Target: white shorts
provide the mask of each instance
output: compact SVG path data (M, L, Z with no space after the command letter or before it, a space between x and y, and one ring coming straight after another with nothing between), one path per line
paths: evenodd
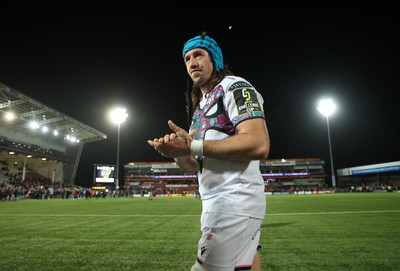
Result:
M198 249L197 260L193 270L198 270L217 271L250 270L252 265L253 259L256 253L260 238L260 228L262 223L262 219L251 218L242 216L238 216L216 213L203 213L201 218L202 232L202 236L198 243Z

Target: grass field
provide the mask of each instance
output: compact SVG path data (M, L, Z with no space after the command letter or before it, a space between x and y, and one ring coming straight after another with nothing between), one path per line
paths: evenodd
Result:
M176 271L189 271L195 259L200 223L201 202L197 198L161 198L151 201L146 198L71 200L24 200L13 202L0 202L0 271L14 270L69 270L114 270L157 271L161 270ZM325 195L279 195L267 196L267 215L262 227L262 258L263 270L311 270L326 271L351 270L370 271L385 270L400 270L400 193L394 193L349 193Z

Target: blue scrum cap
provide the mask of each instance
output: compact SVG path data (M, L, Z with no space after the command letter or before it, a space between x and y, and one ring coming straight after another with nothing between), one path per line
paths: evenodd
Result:
M214 60L215 66L217 72L223 69L223 59L222 52L216 41L208 36L204 36L199 35L187 41L184 46L183 51L183 57L185 57L185 54L189 51L196 48L201 48L208 51L212 56Z

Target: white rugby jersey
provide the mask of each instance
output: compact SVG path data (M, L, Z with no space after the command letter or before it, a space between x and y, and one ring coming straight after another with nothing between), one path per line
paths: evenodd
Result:
M266 209L266 200L264 190L264 181L261 174L258 160L250 161L231 161L212 158L205 156L197 157L201 166L198 173L199 189L203 204L203 212L215 212L249 216L257 218L264 218ZM264 100L258 91L246 80L240 77L234 76L227 76L209 93L203 96L199 104L194 113L190 130L197 129L196 140L217 140L226 138L235 134L236 127L240 122L255 118L265 118L263 107Z

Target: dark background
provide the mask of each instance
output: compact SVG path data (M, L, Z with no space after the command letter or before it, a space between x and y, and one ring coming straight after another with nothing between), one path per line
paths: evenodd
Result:
M149 147L146 141L170 132L167 123L168 118L187 129L183 93L186 89L187 77L181 52L184 42L204 30L216 39L222 49L225 61L234 73L249 80L264 95L266 118L271 140L270 159L309 158L320 158L326 161L326 172L331 172L326 118L316 109L320 98L331 97L339 108L329 119L334 165L335 169L399 160L399 73L400 47L398 6L393 1L383 5L350 7L346 5L325 5L297 8L249 7L231 5L217 10L205 2L189 7L185 5L147 8L131 5L92 3L83 1L79 4L52 6L22 6L3 4L0 32L0 82L42 103L106 134L109 139L85 144L77 173L76 184L92 185L94 164L115 164L117 152L117 126L109 121L107 115L112 107L118 105L127 108L129 116L121 126L120 143L120 173L124 164L139 161L168 161Z

